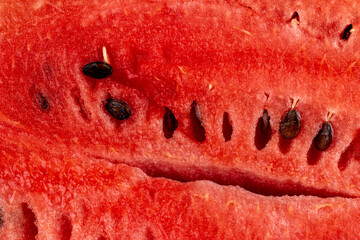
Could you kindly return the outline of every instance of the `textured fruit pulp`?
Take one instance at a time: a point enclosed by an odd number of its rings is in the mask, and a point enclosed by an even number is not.
[[[245,185],[246,179],[263,194],[286,193],[322,195],[316,188],[324,188],[326,193],[358,195],[358,161],[357,102],[359,68],[357,62],[358,37],[354,32],[346,42],[339,39],[339,33],[351,22],[357,29],[358,2],[335,5],[320,2],[230,3],[157,1],[152,3],[134,2],[121,4],[107,1],[83,4],[60,2],[11,1],[0,5],[1,49],[0,88],[0,137],[2,141],[0,155],[1,206],[3,210],[3,224],[0,235],[4,239],[43,239],[55,238],[142,239],[228,239],[283,238],[344,239],[357,238],[358,232],[354,223],[359,218],[358,199],[306,197],[302,196],[264,197],[247,192],[238,187],[221,186],[205,181],[182,183],[164,179],[147,177],[138,169],[120,164],[112,164],[107,161],[142,167],[147,173],[185,180],[207,178],[218,182]],[[277,132],[281,117],[292,105],[294,99],[300,99],[296,107],[302,116],[303,128],[297,138],[293,140],[288,153],[282,153]],[[333,142],[315,165],[308,165],[307,152],[329,111],[335,113],[331,121],[335,133]],[[107,47],[114,75],[102,81],[95,81],[83,75],[80,69],[89,62],[103,60],[102,46]],[[269,143],[260,152],[254,145],[256,124],[265,107],[268,111],[274,132]],[[128,102],[134,113],[127,121],[115,122],[103,108],[110,94]],[[194,99],[199,105],[201,120],[206,130],[206,140],[202,143],[195,142],[190,125],[189,112]],[[173,111],[180,124],[172,139],[163,138],[162,120],[165,105]],[[233,126],[231,140],[225,142],[222,133],[223,111],[228,112]],[[46,97],[50,106],[45,110],[36,102],[40,95]],[[288,21],[295,10],[299,12],[300,24]],[[339,160],[344,153],[350,161],[339,169]]]
[[[26,44],[21,41],[23,34],[14,36],[20,46],[14,45],[4,50],[22,49],[23,54],[17,54],[7,63],[8,71],[13,72],[8,78],[15,92],[19,85],[25,85],[23,98],[5,88],[9,99],[17,98],[2,107],[8,119],[27,129],[28,133],[43,136],[45,140],[54,142],[54,148],[82,148],[91,154],[141,167],[149,171],[148,162],[178,168],[196,166],[215,166],[228,167],[254,172],[259,176],[269,177],[278,180],[290,180],[303,182],[306,186],[323,187],[357,195],[358,189],[350,187],[358,182],[356,165],[351,165],[345,174],[337,169],[337,159],[347,145],[335,143],[350,141],[356,127],[353,118],[348,109],[349,103],[356,100],[356,94],[350,94],[349,98],[343,99],[343,86],[358,88],[351,82],[357,69],[341,75],[340,82],[337,77],[345,69],[331,69],[322,61],[325,53],[329,55],[339,53],[345,55],[355,43],[355,38],[344,47],[324,49],[323,41],[312,43],[311,50],[317,53],[309,55],[306,45],[315,38],[305,37],[299,39],[291,37],[300,31],[297,26],[282,24],[245,22],[244,15],[257,19],[249,9],[239,7],[232,11],[228,9],[213,10],[213,5],[202,4],[204,9],[199,12],[192,5],[190,9],[158,3],[160,10],[152,5],[129,5],[122,17],[100,19],[96,13],[79,21],[83,11],[72,14],[71,21],[64,25],[52,24],[47,28],[36,27],[55,19],[44,16],[34,28],[18,27],[29,36],[38,32],[41,39],[25,40]],[[276,132],[266,148],[260,152],[254,147],[254,127],[264,108],[268,109],[275,131],[283,114],[291,105],[291,98],[300,98],[298,109],[302,116],[303,127],[301,135],[293,141],[290,151],[286,154],[281,153],[278,146],[279,138]],[[333,147],[323,154],[322,160],[315,166],[307,166],[306,155],[312,140],[328,111],[336,111],[333,121],[336,137]],[[101,48],[93,47],[107,45],[115,74],[108,80],[95,83],[83,76],[79,69],[88,62],[101,59]],[[108,94],[128,101],[134,111],[133,118],[126,122],[114,123],[102,108],[104,100]],[[199,102],[207,139],[205,144],[194,143],[189,125],[188,112],[193,98]],[[180,121],[179,130],[171,141],[164,138],[161,131],[161,117],[164,105],[170,107]],[[234,126],[232,140],[224,143],[221,128],[221,117],[224,111],[229,112]],[[42,91],[51,100],[50,112],[40,113],[31,98],[37,91]],[[216,42],[209,42],[217,33],[218,27],[210,24],[214,20],[209,13],[219,16],[216,20],[226,26]],[[239,19],[236,14],[241,16],[241,25],[248,26],[248,30],[255,33],[253,37],[244,35],[235,28]],[[130,12],[150,12],[147,23]],[[81,99],[87,115],[79,114],[79,105],[73,100],[74,96]],[[186,25],[186,10],[191,18],[196,13],[202,16],[201,20],[191,19],[192,25]],[[274,42],[284,41],[288,44],[284,50],[271,48]],[[122,26],[124,34],[114,34],[113,26]],[[47,53],[32,54],[32,49],[46,49]],[[274,30],[269,33],[262,31],[270,26]],[[190,42],[191,34],[195,35],[197,41]],[[341,131],[341,126],[347,126],[347,131]],[[306,46],[301,50],[299,42]],[[208,87],[209,83],[214,87],[211,91]],[[224,19],[224,13],[231,15]],[[270,37],[275,33],[275,41]],[[65,35],[61,39],[56,34]],[[73,36],[75,29],[79,34]],[[344,65],[341,61],[336,67]],[[311,77],[311,81],[303,81]]]
[[[358,199],[335,198],[322,198],[307,196],[264,197],[233,186],[221,186],[208,181],[199,181],[188,183],[182,183],[166,179],[148,177],[139,169],[120,164],[116,165],[79,154],[61,156],[44,151],[35,151],[20,144],[14,145],[7,144],[2,146],[0,166],[9,170],[1,174],[1,198],[0,203],[4,214],[2,218],[3,224],[0,230],[0,238],[5,239],[48,239],[256,239],[297,239],[356,239],[359,233],[355,221],[360,218]]]
[[[1,46],[3,63],[1,93],[5,101],[1,102],[3,126],[12,129],[3,133],[3,138],[42,148],[45,143],[50,151],[86,152],[88,155],[141,167],[148,173],[170,175],[174,172],[184,179],[203,178],[230,178],[224,182],[239,183],[248,178],[256,178],[277,183],[286,189],[285,181],[346,194],[358,195],[358,163],[354,161],[342,172],[338,167],[338,160],[351,141],[357,128],[353,102],[357,102],[357,86],[358,66],[352,63],[356,60],[357,38],[354,33],[346,43],[339,38],[339,32],[351,21],[355,11],[344,4],[332,18],[332,22],[325,17],[336,8],[312,10],[304,7],[311,3],[304,2],[300,26],[287,21],[295,6],[283,6],[277,11],[268,5],[266,14],[260,14],[262,7],[253,4],[251,8],[224,4],[218,7],[212,3],[193,2],[180,5],[171,1],[148,4],[128,3],[125,8],[107,3],[100,12],[96,6],[59,6],[64,12],[56,12],[56,5],[31,6],[32,11],[26,13],[15,3],[8,9],[2,9],[4,33],[13,42],[3,41]],[[291,106],[293,99],[300,99],[296,107],[302,116],[303,127],[299,136],[293,140],[287,153],[282,154],[277,131],[281,117]],[[307,164],[307,153],[314,137],[329,111],[335,112],[332,119],[335,135],[333,145],[322,154],[320,161],[315,166]],[[83,75],[81,69],[85,64],[102,59],[102,45],[107,47],[114,74],[103,81],[95,81]],[[274,131],[271,141],[261,152],[254,147],[255,126],[265,107],[268,111]],[[104,111],[104,102],[108,96],[115,96],[127,102],[134,111],[129,121],[116,122]],[[198,102],[202,123],[206,130],[206,142],[198,143],[194,140],[189,118],[190,106],[194,99]],[[162,130],[163,106],[168,106],[174,113],[179,122],[179,127],[171,140],[164,138]],[[229,113],[234,129],[231,141],[224,142],[222,131],[222,118],[224,111]],[[46,111],[39,109],[35,99],[40,93],[48,98],[50,106]],[[231,171],[243,177],[232,181]],[[13,18],[17,13],[23,18]],[[36,16],[36,22],[28,20]]]
[[[59,8],[67,11],[57,11],[55,6],[45,4],[26,13],[15,3],[8,9],[2,9],[4,33],[13,43],[3,41],[1,47],[3,64],[1,94],[5,100],[0,103],[4,127],[12,129],[4,133],[41,149],[45,143],[52,151],[68,151],[85,152],[89,155],[140,167],[151,175],[176,175],[184,179],[208,178],[233,184],[240,184],[247,179],[254,178],[275,183],[285,190],[298,183],[316,194],[317,189],[351,195],[358,195],[358,163],[352,160],[343,172],[338,167],[339,158],[351,141],[357,128],[356,109],[353,103],[358,101],[358,85],[355,80],[359,74],[355,51],[358,47],[357,35],[353,34],[345,43],[338,35],[352,19],[355,10],[346,4],[326,9],[311,10],[312,3],[303,2],[300,25],[286,21],[296,7],[286,4],[275,9],[271,5],[266,5],[266,14],[262,14],[262,5],[244,6],[195,2],[180,5],[172,1],[149,4],[129,3],[122,7],[108,3],[99,11],[95,5],[82,6],[59,4]],[[300,112],[303,126],[299,136],[292,141],[290,147],[284,150],[277,130],[282,116],[290,107],[294,99],[299,99],[296,109]],[[335,134],[332,146],[322,154],[317,164],[309,166],[307,157],[312,141],[330,111],[335,113],[331,121]],[[90,62],[103,60],[102,46],[107,48],[114,74],[108,79],[97,81],[83,75],[81,68]],[[274,132],[270,141],[262,151],[257,150],[254,144],[256,124],[265,107],[268,111]],[[133,111],[131,118],[121,122],[114,121],[104,109],[105,100],[111,95],[127,102]],[[190,124],[189,111],[194,99],[198,103],[202,123],[206,131],[206,141],[200,144],[194,139]],[[179,122],[179,127],[170,140],[163,137],[162,120],[165,105],[172,110]],[[227,111],[234,127],[230,141],[224,142],[222,131],[222,115]],[[46,95],[50,106],[45,112],[36,105],[36,94]],[[337,12],[330,21],[327,17],[336,7]],[[229,177],[231,171],[242,177]],[[17,13],[23,18],[14,18]],[[291,181],[289,186],[282,181]],[[35,15],[36,22],[31,20]]]

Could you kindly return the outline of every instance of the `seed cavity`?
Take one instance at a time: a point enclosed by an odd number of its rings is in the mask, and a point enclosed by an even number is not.
[[[35,240],[38,233],[38,228],[35,223],[36,221],[36,217],[33,211],[32,211],[27,203],[22,203],[21,206],[22,211],[24,218],[24,225],[23,223],[24,231],[24,239],[29,240]]]
[[[103,62],[93,62],[84,66],[82,70],[84,74],[92,78],[97,79],[102,79],[107,77],[111,75],[113,71],[112,67],[107,63]]]
[[[342,153],[339,159],[338,163],[338,167],[340,171],[344,171],[349,165],[353,159],[357,161],[359,161],[360,151],[360,129],[358,129],[355,134],[352,140],[348,146]]]
[[[351,159],[352,159],[354,150],[354,146],[353,143],[350,143],[350,144],[341,155],[338,162],[338,167],[340,171],[344,171],[350,163]]]
[[[146,231],[146,240],[155,240],[156,239],[151,228],[149,226]]]
[[[270,117],[267,110],[266,109],[263,111],[263,115],[259,118],[256,126],[255,135],[255,145],[258,150],[260,150],[264,149],[268,142],[270,141],[271,137],[272,129],[270,123]]]
[[[318,133],[314,139],[314,145],[318,150],[323,151],[327,149],[330,145],[332,141],[333,133],[333,129],[330,123],[331,122],[324,122],[321,129]]]
[[[351,163],[352,159],[357,159],[355,160],[359,161],[360,151],[360,147],[359,149],[360,143],[360,130],[359,128],[356,132],[354,137],[348,146],[342,153],[338,161],[338,167],[340,171],[344,171],[349,165]]]
[[[301,117],[299,113],[296,109],[292,108],[284,115],[281,121],[279,131],[282,138],[287,139],[292,139],[296,137],[297,137],[300,132],[301,128]]]
[[[72,231],[72,224],[70,219],[66,215],[62,215],[61,219],[60,220],[60,240],[69,240],[71,239]]]
[[[107,101],[105,105],[105,108],[111,116],[119,120],[123,120],[128,119],[131,115],[131,110],[128,104],[121,100],[115,99],[107,99]]]
[[[165,112],[163,118],[163,131],[165,138],[172,138],[173,136],[174,131],[176,130],[178,126],[178,122],[175,117],[175,116],[171,110],[169,108],[165,107]]]
[[[0,229],[4,224],[4,213],[3,209],[0,209]]]
[[[349,25],[348,24],[340,35],[340,38],[343,40],[348,40],[349,36],[350,38],[351,33],[353,30],[353,26],[354,25],[350,24]]]
[[[199,108],[197,102],[194,100],[191,105],[190,117],[192,130],[193,136],[195,140],[199,142],[203,142],[206,140],[206,136],[205,129],[202,125],[201,121]]]
[[[232,121],[231,121],[229,113],[225,112],[224,111],[223,118],[222,130],[225,142],[230,141],[232,136],[233,130]]]
[[[72,91],[72,96],[76,105],[79,107],[79,111],[81,115],[84,120],[89,121],[90,119],[90,115],[87,110],[86,110],[84,101],[82,97],[81,96],[80,90],[78,88],[74,88]]]
[[[50,109],[50,105],[48,99],[44,96],[42,92],[37,92],[35,95],[35,100],[37,104],[40,108],[41,109],[44,111],[48,111]]]
[[[298,24],[300,23],[300,19],[299,15],[297,11],[295,11],[292,15],[290,19],[288,20],[289,22]]]

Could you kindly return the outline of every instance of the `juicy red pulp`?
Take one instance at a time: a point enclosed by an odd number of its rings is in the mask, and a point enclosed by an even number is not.
[[[358,65],[351,65],[356,57],[352,53],[357,47],[357,35],[351,33],[349,22],[353,22],[351,11],[332,16],[337,24],[324,17],[328,12],[320,14],[298,9],[294,6],[279,6],[280,10],[266,3],[253,4],[250,9],[243,6],[216,8],[210,3],[195,3],[180,6],[170,2],[149,4],[140,7],[130,4],[124,9],[117,8],[106,17],[100,16],[92,4],[84,8],[71,4],[66,12],[53,18],[51,8],[42,8],[39,13],[35,8],[34,13],[40,20],[32,27],[20,19],[16,29],[9,29],[7,35],[18,44],[9,46],[4,42],[1,50],[12,58],[4,63],[4,79],[8,86],[1,86],[0,90],[7,102],[0,107],[12,137],[33,143],[33,147],[41,149],[45,142],[53,151],[68,152],[86,152],[90,155],[141,168],[149,174],[153,171],[165,176],[174,172],[185,180],[210,179],[227,184],[241,185],[247,179],[257,178],[251,185],[278,185],[288,189],[287,183],[310,189],[351,196],[357,196],[357,162],[352,160],[340,168],[338,162],[357,129],[348,106],[357,99],[357,85],[352,82],[358,74]],[[335,111],[331,121],[335,135],[330,147],[320,153],[311,147],[327,113]],[[291,140],[285,140],[279,130],[284,116],[293,103],[293,99],[301,99],[295,108],[301,116],[301,128],[297,126]],[[269,119],[269,129],[256,130],[259,119],[266,108]],[[353,89],[345,99],[342,95],[343,86]],[[107,49],[109,64],[104,63],[103,46]],[[91,75],[95,65],[101,69],[101,74]],[[86,9],[94,10],[94,19],[84,13]],[[61,29],[55,22],[69,20]],[[240,172],[239,177],[228,176],[233,171]],[[29,35],[39,38],[24,39]],[[31,54],[37,48],[40,54]],[[167,108],[173,113],[166,116]],[[12,54],[17,49],[22,54]],[[35,26],[49,26],[46,29]],[[202,7],[190,7],[197,4]]]
[[[360,44],[357,32],[359,11],[358,3],[345,1],[340,4],[310,1],[282,2],[265,1],[257,2],[156,0],[151,2],[127,1],[122,3],[102,0],[82,2],[54,1],[15,1],[0,4],[0,97],[0,138],[2,142],[0,152],[0,206],[4,211],[0,237],[6,239],[219,239],[307,239],[355,239],[359,234],[354,224],[359,218],[360,175],[357,108],[360,72],[358,51]],[[331,123],[331,130],[322,124]],[[239,185],[258,194],[245,191]]]
[[[142,168],[146,173],[153,177],[160,177],[185,182],[199,180],[210,180],[222,185],[237,185],[251,192],[267,196],[299,195],[325,197],[355,197],[341,192],[304,186],[301,184],[289,181],[285,182],[274,181],[270,179],[262,179],[257,176],[247,172],[243,172],[235,169],[223,170],[212,168],[200,169],[193,166],[190,172],[179,171],[178,167],[172,166],[174,170],[168,171],[163,171],[161,166],[151,165],[151,168]],[[282,118],[279,130],[281,136],[285,142],[288,151],[290,147],[290,140],[297,137],[301,129],[301,118],[298,110],[291,108]],[[314,139],[314,147],[317,149],[310,149],[312,155],[309,159],[313,162],[308,161],[312,166],[321,157],[319,152],[327,149],[331,143],[328,136],[332,130],[330,123],[323,123],[323,127]],[[259,119],[256,131],[255,144],[258,150],[265,148],[267,143],[271,139],[272,132],[269,120],[270,120],[267,110],[264,110],[263,117]],[[192,129],[194,139],[200,143],[204,142],[206,138],[206,132],[201,122],[201,114],[195,99],[191,105],[190,116]],[[121,120],[125,120],[130,117],[131,111],[129,106],[121,100],[108,100],[105,108],[114,119]],[[168,139],[172,138],[178,124],[176,118],[173,113],[169,108],[165,107],[165,112],[163,118],[163,127],[164,137]],[[224,111],[223,128],[223,133],[225,142],[231,140],[232,128],[229,118],[229,114]],[[97,62],[92,68],[90,77],[97,79],[103,73],[103,67],[101,62]],[[119,162],[119,160],[114,159],[106,160],[110,162]],[[101,159],[101,155],[95,157]],[[91,63],[82,68],[88,67]],[[84,75],[89,75],[85,71]],[[107,64],[108,68],[112,67]]]

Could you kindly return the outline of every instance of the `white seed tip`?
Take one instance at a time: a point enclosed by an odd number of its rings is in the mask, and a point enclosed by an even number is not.
[[[326,122],[329,122],[332,117],[334,114],[334,112],[328,112],[328,114],[326,118]]]
[[[102,47],[104,61],[105,63],[110,64],[109,56],[108,56],[106,47],[104,45],[103,48]]]
[[[298,20],[295,18],[294,17],[291,21],[291,24],[295,25],[299,25],[300,24]]]
[[[300,99],[297,98],[293,99],[293,103],[292,104],[291,109],[294,109],[299,100]]]

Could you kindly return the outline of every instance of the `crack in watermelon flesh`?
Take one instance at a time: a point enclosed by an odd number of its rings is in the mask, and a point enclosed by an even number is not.
[[[358,208],[360,192],[359,159],[360,126],[357,119],[359,96],[359,78],[358,3],[345,1],[340,4],[302,0],[297,2],[207,1],[89,1],[85,2],[15,0],[0,4],[0,96],[1,160],[0,177],[1,235],[5,239],[253,239],[359,238],[354,222],[360,217]],[[290,109],[296,109],[301,117],[301,130],[295,138],[285,141],[279,134],[280,121]],[[102,79],[95,79],[83,73],[83,67],[92,62],[105,62],[112,66],[112,74]],[[331,122],[333,137],[329,148],[323,151],[314,149],[313,143],[324,122]],[[127,119],[117,120],[115,110],[109,115],[108,99],[116,99],[128,105]]]
[[[0,203],[4,211],[3,222],[0,235],[3,239],[36,239],[64,239],[264,239],[266,235],[270,239],[352,239],[358,237],[358,228],[354,222],[360,217],[359,206],[359,199],[338,198],[321,198],[309,196],[278,197],[257,195],[234,186],[221,186],[208,181],[198,181],[183,183],[162,178],[152,178],[145,175],[140,169],[121,164],[114,164],[75,153],[71,155],[56,155],[47,151],[37,151],[21,146],[8,144],[7,155],[1,152],[2,165],[12,166],[12,170],[2,177],[1,199]]]

